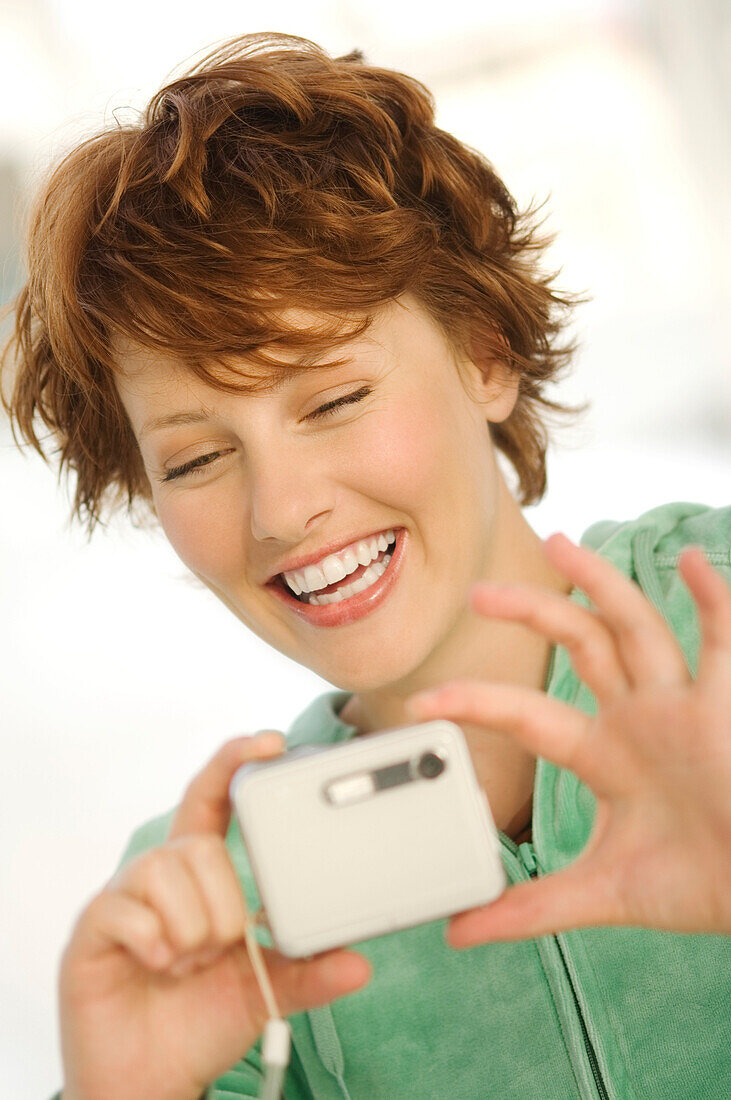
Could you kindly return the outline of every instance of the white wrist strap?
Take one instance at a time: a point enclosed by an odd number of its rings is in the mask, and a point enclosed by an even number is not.
[[[283,1019],[270,1018],[265,1029],[262,1045],[262,1059],[265,1069],[265,1075],[261,1090],[259,1094],[261,1100],[280,1100],[280,1094],[289,1061],[291,1036],[289,1024]]]
[[[261,910],[252,919],[247,909],[247,920],[245,928],[245,940],[252,967],[269,1016],[263,1035],[262,1046],[262,1061],[264,1069],[264,1078],[259,1096],[261,1100],[280,1100],[282,1085],[290,1057],[291,1031],[289,1024],[282,1018],[278,1008],[260,946],[254,934],[254,924],[263,919]]]

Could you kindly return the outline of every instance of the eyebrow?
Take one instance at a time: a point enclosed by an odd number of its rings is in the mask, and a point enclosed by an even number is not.
[[[153,431],[158,430],[164,427],[182,424],[200,423],[210,419],[209,415],[204,410],[194,411],[181,411],[152,419],[144,424],[140,430],[140,437],[144,436]]]
[[[143,424],[140,430],[140,438],[156,430],[175,425],[200,423],[211,420],[211,414],[202,409],[196,410],[184,410],[151,419]],[[332,370],[341,369],[354,363],[352,357],[347,357],[335,367],[320,361],[324,359],[324,353],[313,359],[312,363],[318,365],[324,373]],[[285,386],[288,379],[279,379],[258,392],[264,394],[275,392]]]

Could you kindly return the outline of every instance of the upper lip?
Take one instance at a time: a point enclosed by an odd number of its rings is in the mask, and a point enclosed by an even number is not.
[[[336,553],[356,542],[370,539],[388,530],[393,530],[397,535],[399,528],[381,528],[373,530],[367,534],[356,535],[347,539],[331,543],[308,555],[290,559],[280,565],[278,569],[270,575],[264,583],[271,583],[279,575],[288,572],[292,572],[303,569],[307,566],[318,562],[331,554]]]

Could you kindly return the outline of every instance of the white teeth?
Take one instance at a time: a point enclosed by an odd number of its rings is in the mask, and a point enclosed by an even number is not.
[[[343,561],[334,556],[329,556],[322,564],[322,571],[328,584],[336,583],[344,578],[349,573]]]
[[[373,559],[369,544],[364,541],[360,541],[357,545],[356,549],[357,557],[359,564],[365,566],[369,564]]]
[[[358,568],[359,562],[355,552],[349,547],[341,556],[343,564],[346,570],[346,575],[350,574]]]
[[[355,582],[356,584],[360,582],[366,582],[363,587],[367,587],[378,579],[377,565],[373,564],[368,567],[359,579],[359,582]]]
[[[296,595],[304,594],[317,591],[341,580],[357,569],[359,565],[367,566],[376,559],[381,552],[386,550],[388,546],[396,541],[395,532],[391,529],[368,540],[362,540],[343,551],[328,556],[315,565],[308,565],[302,570],[283,573],[284,581]]]
[[[308,565],[304,570],[304,582],[303,589],[309,591],[316,590],[327,586],[328,583],[319,567],[315,565]]]
[[[309,604],[321,606],[339,602],[352,596],[368,588],[383,575],[391,559],[391,555],[385,555],[381,562],[375,562],[355,581],[351,584],[340,587],[336,592],[318,596],[313,594],[309,596]]]

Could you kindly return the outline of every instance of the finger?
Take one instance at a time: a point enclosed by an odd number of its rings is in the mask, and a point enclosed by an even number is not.
[[[373,972],[370,962],[357,952],[339,949],[308,959],[292,959],[271,948],[263,948],[265,963],[280,1011],[285,1017],[327,1004],[333,1000],[362,987],[371,979]],[[258,1032],[263,1031],[268,1015],[262,996],[256,983],[246,949],[242,947],[234,949],[250,989],[249,1005],[256,1006],[253,1013]]]
[[[209,920],[211,945],[227,946],[244,937],[247,921],[247,913],[235,870],[222,838],[209,834],[198,834],[178,839],[171,842],[188,865],[203,899]]]
[[[180,977],[193,971],[205,969],[212,964],[220,961],[226,949],[220,946],[214,947],[204,947],[180,958],[169,967],[169,974],[173,977]]]
[[[159,914],[166,936],[176,953],[185,953],[197,949],[210,941],[211,921],[199,887],[189,867],[175,850],[167,846],[151,850],[129,865],[111,882],[112,889],[128,895],[147,905]]]
[[[572,664],[577,674],[593,692],[598,702],[603,705],[628,692],[630,684],[618,655],[614,636],[596,612],[578,605],[566,597],[558,596],[537,586],[517,585],[496,585],[480,582],[470,590],[470,605],[482,615],[520,622],[565,647],[570,655]]]
[[[447,943],[454,948],[464,948],[487,942],[517,940],[552,934],[577,928],[622,923],[626,918],[614,890],[611,877],[580,860],[568,868],[540,879],[510,887],[498,898],[487,906],[457,915],[449,923],[446,934]]]
[[[267,730],[259,733],[256,737],[244,736],[228,740],[189,784],[171,826],[169,839],[192,833],[211,832],[225,837],[231,816],[229,785],[238,767],[248,761],[280,754],[286,746],[284,736],[279,731]]]
[[[719,684],[728,684],[731,680],[731,588],[720,573],[713,568],[699,547],[688,547],[678,561],[678,569],[696,604],[701,632],[701,643],[697,676],[698,681],[718,680]]]
[[[556,533],[544,542],[544,552],[550,563],[575,583],[592,601],[615,636],[619,657],[631,684],[638,687],[686,684],[691,680],[683,653],[668,624],[647,598],[638,585],[626,577],[612,564],[585,547],[574,545],[564,534]]]
[[[174,953],[168,941],[161,918],[155,910],[137,899],[123,893],[105,890],[92,901],[82,915],[77,925],[77,934],[72,939],[68,949],[73,953],[82,942],[85,951],[94,954],[105,952],[111,948],[118,947],[125,949],[142,965],[148,969],[159,970],[167,967],[174,957]]]
[[[596,758],[587,750],[588,732],[592,719],[584,713],[541,692],[508,685],[456,679],[435,690],[417,694],[407,699],[406,706],[410,713],[420,720],[439,717],[490,727],[508,734],[530,751],[572,771],[597,791],[603,790],[605,782],[602,760]]]

